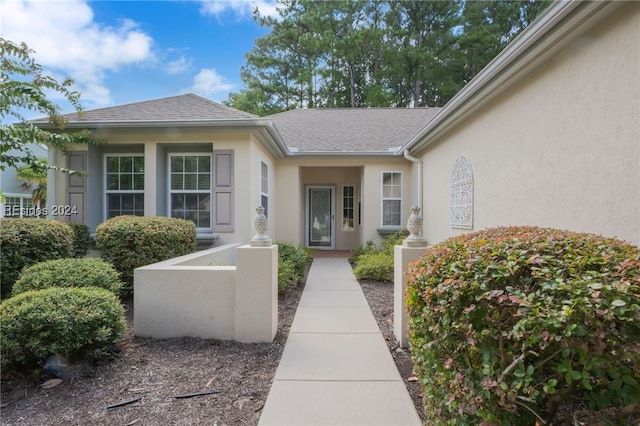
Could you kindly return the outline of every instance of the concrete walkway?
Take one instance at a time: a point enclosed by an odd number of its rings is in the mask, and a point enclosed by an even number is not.
[[[362,291],[346,258],[315,258],[312,264],[302,296],[294,318],[285,348],[258,425],[421,425],[420,420]]]

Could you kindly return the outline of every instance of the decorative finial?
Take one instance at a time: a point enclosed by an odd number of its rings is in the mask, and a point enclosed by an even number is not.
[[[426,245],[426,241],[422,238],[423,220],[420,214],[421,207],[415,205],[411,207],[412,213],[408,219],[407,228],[409,230],[410,234],[404,242],[403,245],[410,247],[420,247]]]
[[[272,244],[271,240],[266,234],[268,227],[268,220],[264,213],[265,211],[264,207],[259,206],[255,209],[257,213],[254,221],[254,225],[257,232],[257,234],[252,238],[251,243],[251,247],[270,247]]]

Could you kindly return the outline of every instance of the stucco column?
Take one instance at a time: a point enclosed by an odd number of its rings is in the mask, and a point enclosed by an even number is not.
[[[277,332],[278,306],[277,284],[278,278],[278,248],[275,244],[267,247],[255,247],[251,245],[245,245],[237,248],[236,258],[236,341],[245,343],[254,342],[272,342]]]
[[[409,263],[413,262],[425,253],[427,249],[426,241],[423,246],[412,246],[410,247],[406,245],[394,247],[394,333],[399,343],[400,348],[409,348],[408,333],[408,317],[406,307],[406,296],[407,272]]]
[[[156,197],[157,189],[156,184],[158,181],[158,175],[157,170],[158,166],[157,161],[157,143],[146,143],[144,150],[144,180],[145,184],[144,193],[144,216],[154,216],[158,215],[156,201]],[[159,215],[165,215],[164,212]]]

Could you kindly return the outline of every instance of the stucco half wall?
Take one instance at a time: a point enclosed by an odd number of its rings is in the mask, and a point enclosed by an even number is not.
[[[424,161],[425,236],[431,244],[465,231],[450,227],[450,176],[457,157],[464,156],[470,160],[474,181],[474,207],[473,230],[505,225],[534,225],[594,233],[626,240],[636,245],[640,244],[640,66],[640,3],[631,2],[573,41],[556,55],[523,77],[507,90],[456,125],[452,131],[433,141],[417,154]]]

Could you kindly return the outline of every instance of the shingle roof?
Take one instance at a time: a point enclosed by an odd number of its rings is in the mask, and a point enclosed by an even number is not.
[[[406,144],[436,115],[440,108],[354,108],[328,109],[297,109],[269,116],[288,147],[298,148],[298,152],[388,152],[390,148],[395,149]]]
[[[74,113],[65,116],[70,123],[93,123],[126,122],[130,123],[143,122],[226,120],[247,119],[258,118],[256,116],[190,93],[188,94],[98,109],[88,110],[81,115]],[[47,118],[33,120],[34,123],[48,122]]]

